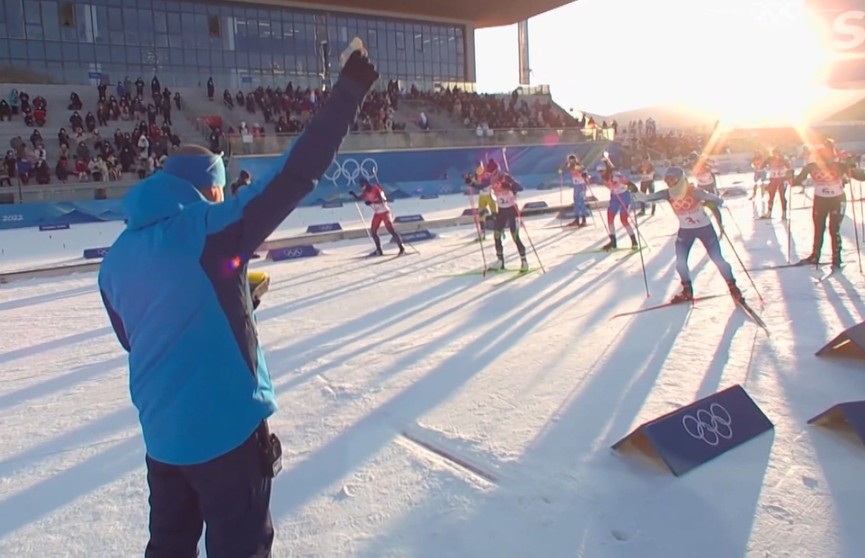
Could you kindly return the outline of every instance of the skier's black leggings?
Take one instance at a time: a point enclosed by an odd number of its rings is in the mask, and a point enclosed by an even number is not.
[[[495,215],[494,226],[494,238],[496,253],[499,259],[503,259],[503,240],[505,228],[509,228],[512,237],[514,241],[520,256],[525,258],[526,252],[524,244],[520,241],[517,219],[517,209],[514,207],[499,207],[497,214]]]
[[[840,230],[841,225],[846,209],[846,193],[839,196],[827,197],[814,196],[814,203],[812,213],[814,228],[813,256],[819,259],[822,248],[827,218],[828,217],[833,263],[840,264],[841,260],[842,240]]]

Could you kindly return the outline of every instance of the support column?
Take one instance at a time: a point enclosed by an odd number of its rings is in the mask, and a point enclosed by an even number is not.
[[[531,81],[530,77],[529,56],[529,39],[528,20],[523,20],[517,24],[518,36],[518,49],[519,71],[519,85],[529,85]]]

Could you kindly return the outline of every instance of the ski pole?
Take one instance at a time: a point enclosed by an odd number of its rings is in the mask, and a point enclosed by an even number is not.
[[[648,283],[647,274],[643,253],[642,248],[640,248],[639,252],[645,288],[646,290],[647,298],[651,297],[650,291]],[[639,238],[642,238],[639,232],[639,227],[635,208],[631,208],[634,216],[635,227]]]
[[[785,212],[787,233],[787,262],[788,264],[792,263],[792,242],[791,219],[792,188],[792,184],[791,182],[789,189],[785,192],[786,204]]]
[[[483,241],[480,220],[478,210],[474,200],[474,193],[471,187],[469,186],[470,205],[471,207],[478,237],[478,240],[482,257],[483,267],[482,276],[485,277],[487,273],[487,261],[485,255],[485,250],[483,245]]]
[[[860,240],[857,215],[856,206],[856,200],[853,192],[852,181],[851,182],[851,196],[854,197],[852,211],[853,215],[854,235],[855,240],[856,244],[857,252],[858,263],[860,274],[863,272],[861,251]],[[861,182],[860,184],[860,195],[861,193]]]
[[[370,241],[376,249],[378,248],[373,239],[371,233],[369,229],[366,225],[365,220],[358,201],[356,199],[355,205],[360,221]]]
[[[751,275],[741,258],[732,241],[727,234],[725,229],[722,227],[721,232],[722,236],[727,240],[730,247],[745,274],[748,278],[762,304],[764,300]],[[732,213],[728,207],[728,212],[735,224],[735,219],[733,218]]]
[[[518,203],[515,203],[514,207],[516,211],[519,222],[525,232],[527,239],[540,266],[543,273],[547,273],[533,242],[527,228],[520,209]]]

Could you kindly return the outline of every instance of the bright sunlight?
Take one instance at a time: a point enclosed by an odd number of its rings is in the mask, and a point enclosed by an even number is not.
[[[581,0],[535,18],[530,21],[530,53],[533,84],[549,84],[557,103],[567,108],[605,115],[656,105],[681,104],[719,117],[724,126],[797,125],[823,116],[831,99],[843,94],[815,85],[828,56],[801,0],[766,2],[751,0],[700,1],[686,0]],[[481,91],[506,91],[516,86],[516,33],[513,27],[478,31],[478,80]]]

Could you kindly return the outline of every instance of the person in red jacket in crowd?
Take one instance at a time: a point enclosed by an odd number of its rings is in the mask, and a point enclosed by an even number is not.
[[[378,230],[383,223],[388,232],[392,235],[399,248],[399,255],[403,255],[406,251],[399,233],[394,228],[386,195],[380,185],[373,185],[365,178],[361,178],[359,183],[362,188],[360,195],[351,190],[349,193],[356,201],[362,201],[373,209],[374,214],[370,226],[371,235],[377,249],[369,256],[384,255],[378,234]]]

